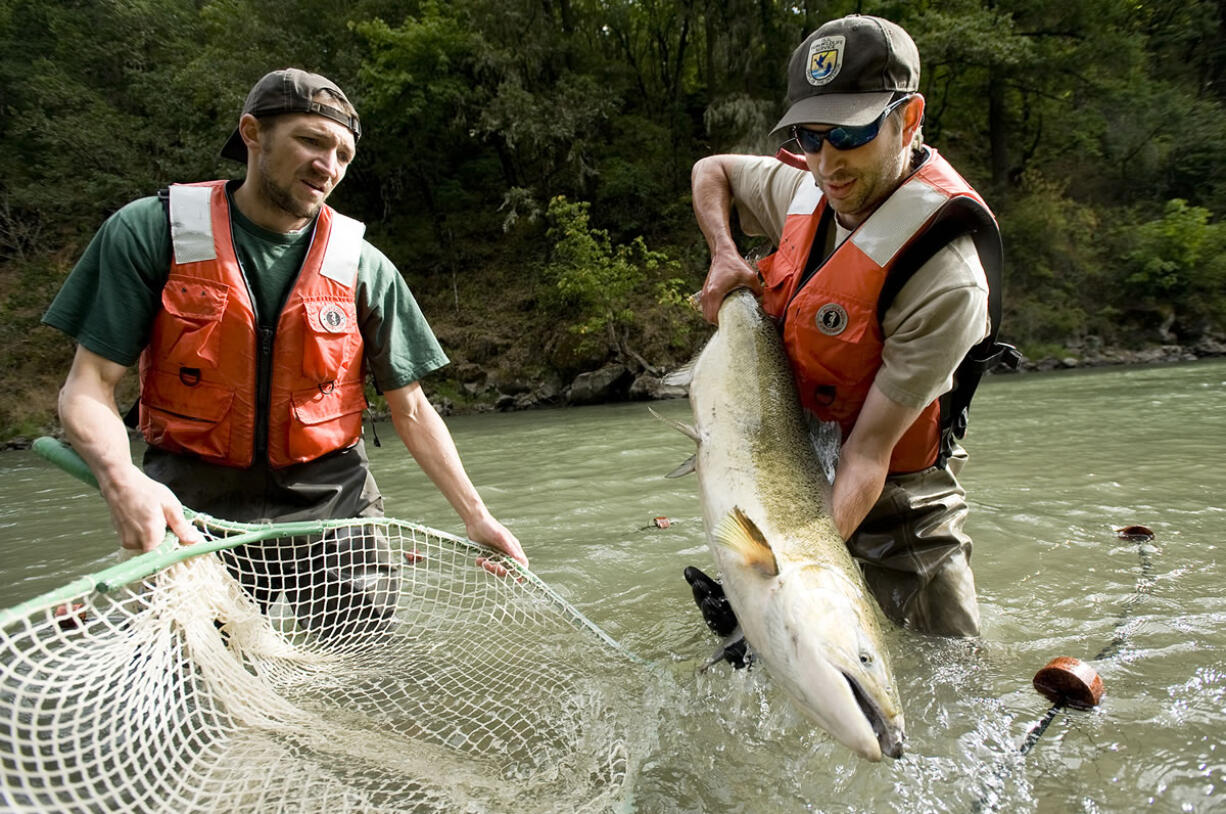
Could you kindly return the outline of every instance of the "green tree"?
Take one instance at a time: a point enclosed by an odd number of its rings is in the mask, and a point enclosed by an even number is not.
[[[1196,339],[1214,324],[1221,325],[1226,318],[1226,226],[1210,222],[1211,212],[1201,207],[1190,206],[1182,199],[1168,201],[1162,217],[1142,223],[1122,232],[1123,290],[1132,304],[1130,315],[1139,322],[1148,323],[1161,339]]]
[[[653,368],[632,346],[631,333],[643,327],[636,311],[654,284],[655,300],[667,308],[684,308],[680,294],[681,282],[675,275],[677,265],[666,253],[650,250],[640,235],[627,244],[614,244],[608,231],[591,227],[588,202],[571,202],[561,195],[550,201],[547,213],[549,225],[547,234],[552,242],[551,258],[545,273],[551,288],[545,300],[548,307],[567,316],[561,321],[589,350],[594,348],[613,353],[619,360],[636,367]]]

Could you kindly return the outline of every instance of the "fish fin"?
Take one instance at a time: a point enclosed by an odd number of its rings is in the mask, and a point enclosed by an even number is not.
[[[696,455],[691,455],[688,459],[672,471],[665,475],[666,478],[678,478],[696,471]]]
[[[743,669],[751,665],[754,658],[742,633],[738,627],[732,634],[724,638],[716,648],[706,663],[697,670],[700,674],[705,673],[712,667],[724,661],[728,662],[735,669]]]
[[[677,368],[665,374],[661,379],[661,383],[667,385],[688,388],[692,380],[697,357],[696,355],[694,358]]]
[[[840,425],[836,422],[830,422],[819,420],[812,412],[805,411],[811,443],[818,461],[829,484],[833,484],[838,463],[839,455],[842,443],[842,433]]]
[[[766,576],[771,577],[779,574],[779,569],[773,550],[756,524],[737,506],[715,528],[714,538],[716,542],[728,550],[740,556],[746,565],[752,566]]]
[[[649,412],[658,419],[670,425],[697,443],[700,443],[700,437],[697,429],[691,425],[665,418],[658,413],[653,408],[648,407]]]
[[[721,637],[726,637],[738,630],[738,621],[721,584],[694,566],[687,566],[684,571],[684,576],[691,589],[693,597],[709,629]]]

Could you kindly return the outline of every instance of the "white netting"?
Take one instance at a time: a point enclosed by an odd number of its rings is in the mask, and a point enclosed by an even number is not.
[[[400,521],[380,519],[333,524],[321,534],[276,537],[194,557],[104,594],[88,585],[32,602],[9,614],[0,630],[0,803],[5,810],[25,812],[235,812],[312,811],[409,812],[603,811],[618,807],[627,797],[633,762],[624,714],[631,706],[627,689],[607,677],[635,666],[628,656],[535,578],[506,564],[477,565],[480,551],[463,541]],[[215,537],[251,528],[213,524]]]

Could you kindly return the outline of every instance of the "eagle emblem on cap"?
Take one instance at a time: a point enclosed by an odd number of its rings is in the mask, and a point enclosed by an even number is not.
[[[811,85],[820,86],[827,84],[837,76],[842,63],[842,55],[845,43],[845,37],[841,36],[821,37],[810,44],[806,76]]]

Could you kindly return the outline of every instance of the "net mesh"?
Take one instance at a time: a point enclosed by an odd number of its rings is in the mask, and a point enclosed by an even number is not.
[[[402,521],[383,519],[319,523],[314,534],[263,529],[196,517],[217,550],[201,554],[177,548],[180,560],[116,587],[88,579],[8,612],[0,629],[0,800],[5,810],[22,812],[479,811],[602,811],[617,808],[626,796],[633,762],[623,713],[632,699],[608,679],[614,661],[630,667],[633,659],[532,574],[463,540]]]

